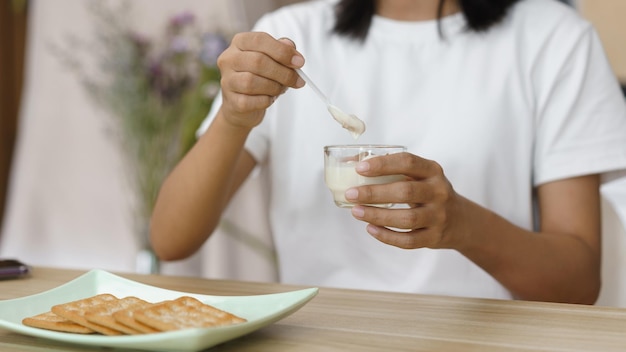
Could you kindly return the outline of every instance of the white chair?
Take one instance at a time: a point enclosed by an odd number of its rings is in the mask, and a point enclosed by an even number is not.
[[[603,186],[602,191],[603,195],[602,208],[603,236],[603,243],[602,278],[603,282],[601,293],[597,305],[626,307],[626,212],[626,177],[622,177],[619,181],[614,181]]]

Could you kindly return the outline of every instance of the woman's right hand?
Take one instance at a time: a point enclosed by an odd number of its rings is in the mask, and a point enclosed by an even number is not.
[[[287,38],[275,39],[270,35],[262,32],[248,32],[235,35],[230,45],[218,58],[218,65],[221,72],[221,84],[223,101],[221,111],[224,118],[230,123],[236,126],[251,129],[260,123],[266,110],[277,98],[289,88],[302,88],[305,83],[293,69],[303,67],[304,57],[297,51],[293,42]]]

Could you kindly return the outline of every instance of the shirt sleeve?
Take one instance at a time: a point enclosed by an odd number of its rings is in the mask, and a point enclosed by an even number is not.
[[[534,184],[537,185],[559,179],[626,169],[626,103],[616,78],[610,67],[599,38],[591,25],[587,24],[578,34],[564,33],[554,36],[545,46],[544,52],[533,69],[533,78],[536,88],[536,139],[534,157]]]

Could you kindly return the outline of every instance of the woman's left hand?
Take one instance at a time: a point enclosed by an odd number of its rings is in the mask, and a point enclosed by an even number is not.
[[[401,174],[407,176],[407,180],[389,184],[360,186],[349,189],[345,194],[347,201],[359,204],[352,208],[352,215],[357,219],[369,223],[367,230],[372,236],[389,245],[407,249],[424,248],[455,248],[461,239],[459,231],[464,198],[457,194],[444,174],[442,167],[434,161],[425,159],[409,153],[399,153],[374,158],[360,162],[357,166],[357,172],[364,176],[375,176]],[[405,204],[409,207],[387,209],[363,205],[383,203]]]

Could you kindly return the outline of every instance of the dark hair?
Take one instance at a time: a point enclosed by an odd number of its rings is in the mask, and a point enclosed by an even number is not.
[[[340,0],[335,7],[336,20],[333,32],[360,40],[364,40],[367,36],[372,18],[376,11],[376,0]],[[458,0],[462,12],[467,22],[468,29],[478,32],[485,31],[504,18],[509,8],[519,0]],[[447,0],[439,0],[438,8],[437,19],[441,19],[444,2]]]

